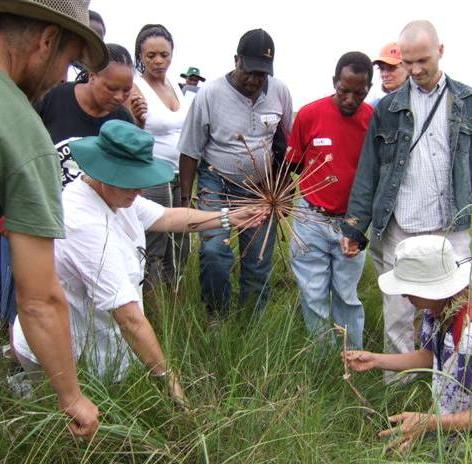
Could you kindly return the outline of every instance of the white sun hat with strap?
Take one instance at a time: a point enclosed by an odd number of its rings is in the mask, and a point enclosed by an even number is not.
[[[392,295],[402,294],[437,300],[453,296],[465,288],[469,284],[471,272],[471,265],[470,260],[459,260],[455,254],[452,245],[445,237],[433,235],[422,235],[405,239],[396,246],[395,253],[395,262],[392,270],[379,276],[378,281],[380,288],[385,294]]]

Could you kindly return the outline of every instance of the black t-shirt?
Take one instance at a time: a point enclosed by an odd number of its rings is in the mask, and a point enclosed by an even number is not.
[[[88,114],[81,108],[75,96],[74,88],[77,83],[69,82],[55,87],[35,106],[46,127],[59,154],[62,174],[62,186],[64,187],[80,174],[79,167],[70,155],[69,142],[86,136],[97,136],[101,127],[108,120],[117,119],[135,123],[130,113],[125,107],[121,106],[107,116],[101,117],[95,117]]]

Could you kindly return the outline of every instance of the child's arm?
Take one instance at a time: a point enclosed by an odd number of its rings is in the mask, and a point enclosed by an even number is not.
[[[461,431],[470,430],[472,425],[472,410],[470,409],[464,411],[456,413],[446,414],[439,416],[440,426],[445,431]]]
[[[374,353],[366,351],[348,351],[344,353],[345,359],[347,360],[349,367],[355,371],[361,372],[376,369],[399,371],[418,368],[431,368],[433,364],[433,353],[425,349],[421,349],[409,353],[395,354]]]

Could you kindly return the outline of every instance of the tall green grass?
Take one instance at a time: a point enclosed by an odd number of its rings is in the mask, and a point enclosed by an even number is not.
[[[180,410],[170,401],[164,385],[148,377],[144,368],[136,364],[122,383],[106,385],[81,370],[80,375],[84,392],[98,404],[102,413],[100,429],[92,442],[73,439],[67,430],[64,416],[56,412],[55,399],[47,385],[37,386],[34,401],[17,400],[11,396],[3,380],[1,384],[0,455],[4,463],[187,463],[191,464],[292,463],[472,462],[472,443],[467,436],[461,436],[451,445],[445,436],[428,436],[406,456],[385,453],[385,443],[375,435],[387,426],[386,416],[404,410],[426,410],[430,402],[428,378],[408,386],[384,387],[380,373],[353,374],[353,382],[371,402],[377,413],[369,417],[342,378],[343,370],[339,346],[332,346],[324,340],[314,340],[306,333],[300,312],[296,284],[279,251],[272,277],[273,292],[270,304],[263,314],[255,316],[248,310],[238,312],[235,304],[233,315],[216,329],[208,329],[205,310],[199,299],[197,257],[192,255],[181,284],[181,293],[177,298],[161,287],[147,298],[146,311],[174,368],[179,371],[191,405],[190,413]],[[366,306],[366,347],[378,351],[382,346],[381,302],[372,265],[368,261],[359,291]]]

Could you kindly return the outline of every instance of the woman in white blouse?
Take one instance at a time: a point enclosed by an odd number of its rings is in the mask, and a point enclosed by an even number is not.
[[[153,135],[155,140],[154,157],[171,162],[175,175],[171,182],[146,190],[143,196],[166,207],[181,207],[181,194],[178,174],[180,154],[177,145],[189,106],[179,86],[170,80],[167,73],[172,61],[174,45],[173,38],[167,29],[161,25],[150,24],[143,27],[136,38],[135,53],[135,64],[138,74],[135,78],[129,105],[138,124]],[[189,247],[188,235],[182,234],[171,234],[150,232],[146,234],[146,246],[148,258],[148,277],[151,282],[155,279],[176,285],[187,258]]]
[[[144,313],[141,287],[144,274],[143,248],[146,230],[165,232],[197,231],[221,227],[256,225],[266,218],[266,212],[245,209],[208,212],[184,208],[167,208],[141,197],[142,189],[168,182],[173,176],[172,167],[166,162],[152,158],[154,140],[150,134],[127,122],[112,119],[103,125],[98,136],[88,137],[70,143],[72,155],[84,174],[68,185],[63,192],[64,217],[67,239],[55,242],[55,266],[69,305],[73,350],[76,359],[84,359],[87,368],[98,376],[115,382],[120,380],[136,356],[144,363],[154,377],[167,379],[172,397],[181,402],[184,396],[177,378],[170,370],[153,329]],[[14,344],[18,358],[27,372],[40,371],[40,367],[24,336],[18,317],[14,326]]]

